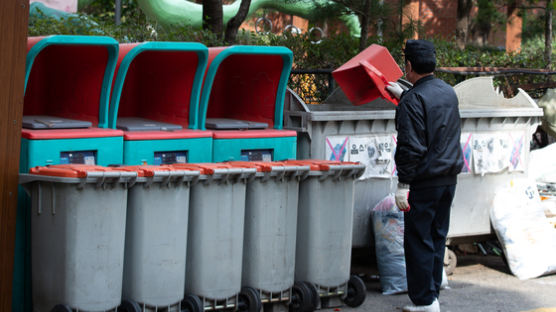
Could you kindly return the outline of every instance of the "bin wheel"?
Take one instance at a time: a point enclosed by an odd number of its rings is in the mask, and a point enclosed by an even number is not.
[[[313,305],[315,301],[313,297],[312,292],[308,284],[308,283],[297,281],[292,288],[292,299],[289,306],[289,312],[311,312],[316,309],[316,305]]]
[[[184,298],[181,303],[181,308],[183,312],[203,312],[204,310],[203,302],[201,300],[198,296],[191,294],[187,294]]]
[[[447,275],[452,275],[457,265],[457,256],[454,251],[446,247],[444,258],[444,268]]]
[[[311,311],[313,311],[317,309],[319,305],[320,298],[317,287],[312,283],[306,281],[302,283],[305,284],[309,291],[311,295],[311,301],[313,306]]]
[[[141,312],[142,310],[139,304],[136,302],[132,300],[128,299],[124,299],[120,305],[117,310],[119,312]]]
[[[240,306],[241,306],[240,310],[250,312],[260,312],[262,308],[262,305],[259,292],[255,289],[251,287],[245,286],[247,287],[243,287],[239,295]]]
[[[351,307],[357,307],[361,305],[364,301],[366,297],[366,287],[362,279],[355,275],[351,275],[348,284],[347,296],[343,300],[345,304]]]
[[[72,312],[72,310],[68,305],[62,304],[58,304],[52,308],[50,312]]]

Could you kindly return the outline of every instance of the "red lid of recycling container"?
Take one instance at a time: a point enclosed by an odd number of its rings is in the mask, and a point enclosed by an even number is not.
[[[191,168],[188,170],[195,170],[200,171],[200,174],[205,175],[210,175],[214,174],[215,169],[230,169],[235,167],[230,164],[222,163],[195,163],[193,164],[174,164],[168,165],[180,170],[186,170],[186,168]]]
[[[93,165],[73,164],[64,164],[62,165],[38,166],[30,169],[30,173],[33,174],[47,176],[63,177],[76,178],[83,178],[87,177],[87,172],[98,172],[119,171],[123,171],[109,167],[105,167]]]
[[[177,171],[199,171],[199,169],[187,165],[180,168],[175,167],[168,165],[137,165],[135,166],[126,166],[116,167],[120,170],[127,171],[132,171],[137,172],[137,177],[151,177],[155,176],[155,172],[159,172],[164,171],[162,172]]]
[[[396,81],[402,77],[403,73],[389,52],[385,47],[375,44],[373,44],[366,49],[332,72],[333,77],[351,102],[357,105],[365,104],[381,97],[392,102],[397,105],[399,101],[390,95],[386,87],[390,81]]]
[[[234,166],[234,167],[251,168],[256,168],[258,173],[259,172],[270,172],[272,171],[272,167],[275,167],[284,166],[284,165],[277,162],[273,162],[253,161],[228,161],[230,162],[226,162],[226,164],[230,164]]]

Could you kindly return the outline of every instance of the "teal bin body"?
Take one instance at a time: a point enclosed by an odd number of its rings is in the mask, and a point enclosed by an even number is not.
[[[124,164],[129,165],[149,164],[153,165],[196,162],[210,162],[212,154],[212,132],[198,130],[198,116],[199,98],[208,56],[207,47],[199,43],[181,42],[144,42],[146,43],[120,44],[120,54],[110,107],[110,125],[124,131]]]
[[[26,62],[25,91],[20,161],[20,172],[27,173],[32,167],[48,165],[76,163],[99,165],[121,164],[123,155],[123,132],[109,128],[108,121],[110,88],[118,56],[118,42],[112,38],[100,36],[62,36],[34,37],[28,38],[28,52]],[[30,261],[31,257],[30,218],[30,198],[20,187],[18,197],[12,304],[12,311],[32,311]],[[77,121],[81,125],[76,129],[73,123],[63,125],[62,121]]]
[[[296,132],[283,129],[283,109],[286,88],[292,65],[293,55],[291,51],[284,47],[252,46],[230,46],[232,47],[209,48],[209,64],[205,78],[200,101],[199,118],[199,129],[208,129],[213,131],[213,161],[244,160],[263,161],[296,159]]]

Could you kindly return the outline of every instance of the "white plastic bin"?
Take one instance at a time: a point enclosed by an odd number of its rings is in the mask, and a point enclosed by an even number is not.
[[[56,307],[57,311],[83,310],[88,311],[114,311],[121,303],[127,192],[126,183],[136,177],[136,172],[126,172],[111,168],[82,165],[58,165],[54,166],[32,168],[29,174],[20,174],[20,181],[31,194],[32,202],[31,233],[33,311],[50,311]]]
[[[310,283],[313,293],[315,287],[320,299],[320,308],[327,308],[340,305],[336,300],[341,298],[347,305],[354,307],[361,305],[365,298],[366,292],[364,283],[360,278],[354,275],[350,277],[353,216],[354,204],[354,182],[365,170],[365,165],[357,163],[316,160],[305,161],[288,161],[288,163],[311,166],[311,170],[306,178],[300,184],[297,229],[295,280]]]
[[[242,293],[241,282],[246,188],[247,180],[256,173],[256,168],[242,168],[227,164],[187,164],[199,167],[201,176],[191,185],[187,242],[187,257],[185,289],[185,297],[181,306],[191,312],[200,312],[209,310],[232,309],[242,309],[260,307],[260,299],[252,289]],[[183,164],[173,164],[175,168],[182,168]]]
[[[189,209],[189,189],[192,180],[198,178],[200,171],[183,166],[179,169],[168,166],[145,166],[127,166],[120,169],[137,172],[138,176],[136,183],[130,186],[128,193],[126,232],[123,284],[123,304],[129,306],[128,310],[135,311],[156,311],[160,309],[166,309],[170,311],[180,311],[180,305],[184,295],[185,272],[186,264],[187,229]]]

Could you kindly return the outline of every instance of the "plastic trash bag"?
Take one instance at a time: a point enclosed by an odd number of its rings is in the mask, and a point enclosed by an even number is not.
[[[406,269],[403,243],[404,231],[404,213],[398,210],[395,203],[394,194],[389,194],[373,208],[371,212],[375,241],[375,247],[377,262],[380,278],[381,287],[384,295],[388,295],[406,292],[407,290]]]
[[[556,272],[556,230],[551,226],[546,217],[542,206],[535,182],[529,179],[515,179],[497,189],[490,214],[491,222],[505,253],[511,272],[520,279],[534,278],[546,274]]]

